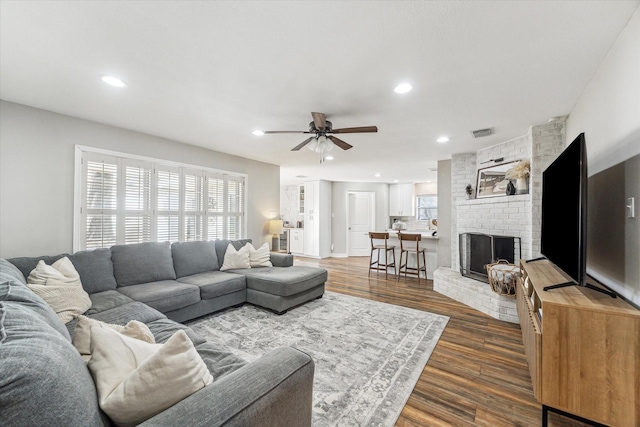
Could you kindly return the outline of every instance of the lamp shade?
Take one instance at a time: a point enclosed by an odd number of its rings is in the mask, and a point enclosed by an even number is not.
[[[283,220],[276,219],[272,219],[269,223],[269,233],[272,234],[276,235],[282,234],[283,230]]]

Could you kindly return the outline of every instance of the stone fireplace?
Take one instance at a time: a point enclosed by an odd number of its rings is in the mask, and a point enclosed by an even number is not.
[[[471,240],[461,236],[477,235],[507,237],[513,240],[513,258],[508,260],[518,266],[520,257],[527,259],[539,256],[541,210],[542,172],[564,148],[564,122],[553,122],[548,124],[531,127],[526,135],[473,153],[452,155],[451,168],[452,201],[451,252],[451,267],[439,267],[434,274],[434,290],[501,320],[518,323],[515,298],[494,293],[489,284],[461,274],[463,270],[481,270],[487,262],[476,260],[466,266],[467,258],[459,256],[471,244]],[[478,170],[496,164],[519,160],[528,158],[531,162],[531,175],[529,179],[529,194],[480,198],[468,198],[465,193],[466,184],[471,184],[475,189]],[[494,254],[502,249],[492,247]],[[480,239],[478,245],[487,245]],[[493,159],[501,159],[498,163]]]
[[[521,245],[519,237],[508,236],[492,235],[481,233],[461,233],[459,236],[459,252],[460,272],[462,276],[489,283],[486,267],[487,264],[494,263],[500,260],[505,260],[512,264],[516,264],[521,257]]]

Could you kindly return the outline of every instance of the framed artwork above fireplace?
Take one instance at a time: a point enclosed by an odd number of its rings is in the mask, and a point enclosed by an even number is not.
[[[478,170],[476,190],[476,198],[480,198],[504,196],[507,196],[507,188],[509,181],[505,176],[507,171],[516,165],[518,161],[509,162],[492,166]]]

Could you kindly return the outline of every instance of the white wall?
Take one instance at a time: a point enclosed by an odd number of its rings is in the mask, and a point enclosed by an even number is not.
[[[82,145],[247,174],[247,236],[255,242],[269,242],[268,225],[269,211],[279,211],[279,167],[217,152],[157,137],[54,113],[0,100],[0,257],[34,256],[72,251],[74,176],[74,145]]]
[[[639,163],[632,158],[640,154],[640,8],[638,8],[575,105],[566,123],[566,143],[570,143],[579,133],[584,132],[587,146],[589,177],[593,176],[610,168],[625,161],[634,167]],[[602,206],[611,211],[607,221],[602,221],[597,224],[590,223],[587,240],[588,250],[587,268],[589,273],[636,304],[640,305],[640,242],[640,181],[637,174],[616,185],[625,186],[620,199],[608,203],[616,203],[618,207]],[[611,222],[615,217],[624,222],[624,250],[624,272],[608,270],[619,268],[590,258],[590,254],[596,254],[599,248],[589,247],[592,243],[608,237],[607,227],[614,226]],[[626,218],[626,197],[635,197],[636,218]],[[590,218],[597,217],[597,207],[590,206]]]
[[[584,131],[587,145],[589,176],[640,153],[640,7],[635,12],[573,108],[566,122],[566,141],[567,145],[574,140],[577,135]]]
[[[352,191],[375,192],[375,200],[376,230],[383,231],[387,228],[386,225],[388,221],[388,184],[382,183],[339,182],[332,182],[332,211],[334,215],[332,219],[332,242],[334,246],[332,253],[334,255],[343,256],[347,254],[347,192]]]

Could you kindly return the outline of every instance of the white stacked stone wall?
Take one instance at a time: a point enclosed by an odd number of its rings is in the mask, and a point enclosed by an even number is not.
[[[464,154],[456,154],[452,155],[451,170],[452,177],[451,178],[451,216],[453,220],[451,227],[451,253],[452,267],[456,269],[459,264],[458,257],[458,235],[456,227],[456,220],[457,215],[456,210],[459,201],[469,200],[465,190],[466,186],[469,184],[473,187],[474,197],[475,193],[477,176],[477,159],[475,153],[466,153]]]
[[[516,306],[515,298],[497,294],[492,291],[489,284],[465,277],[461,276],[459,272],[446,267],[440,267],[434,273],[434,290],[453,299],[471,307],[492,317],[501,320],[513,323],[519,323]]]
[[[532,202],[532,232],[531,236],[532,242],[531,258],[540,257],[541,216],[542,198],[542,173],[558,156],[565,149],[565,121],[558,121],[530,128],[528,136],[531,141],[532,151],[532,167],[530,183],[530,190]]]

